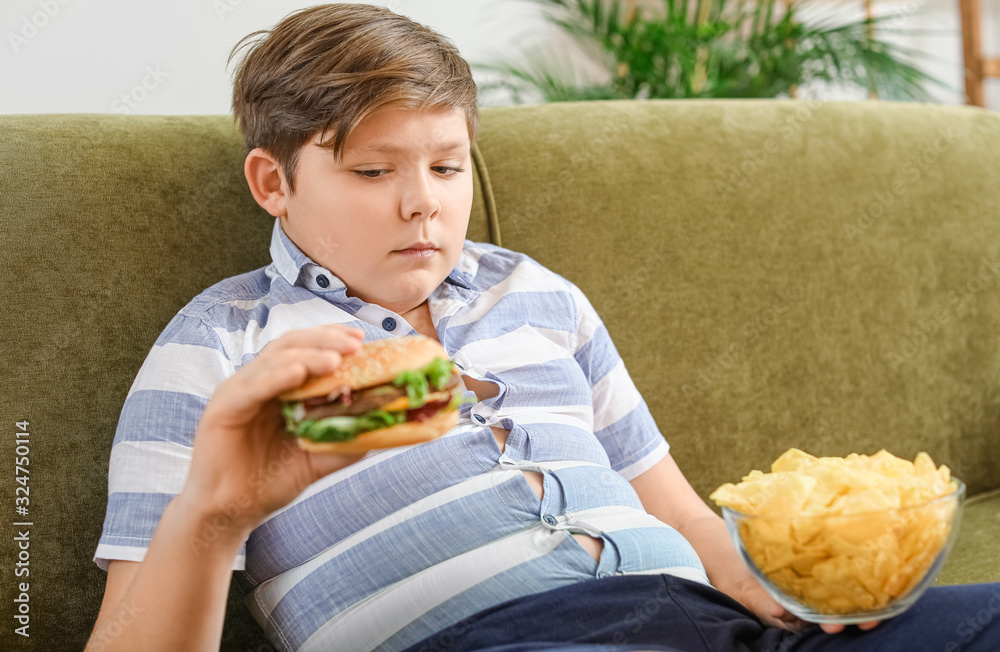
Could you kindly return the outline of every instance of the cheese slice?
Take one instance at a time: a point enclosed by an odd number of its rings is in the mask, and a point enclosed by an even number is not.
[[[410,403],[409,398],[404,396],[397,399],[383,406],[381,409],[388,411],[400,411],[410,409]],[[452,395],[451,391],[442,391],[436,392],[428,393],[425,398],[424,404],[439,401],[450,400]]]

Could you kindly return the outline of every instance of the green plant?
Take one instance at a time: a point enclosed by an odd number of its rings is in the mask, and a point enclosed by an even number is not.
[[[928,101],[927,82],[946,86],[909,62],[919,53],[875,38],[875,29],[899,16],[885,16],[838,24],[829,19],[808,24],[799,18],[800,8],[817,3],[803,0],[785,5],[775,0],[664,0],[662,7],[624,6],[622,0],[532,0],[542,5],[546,18],[574,38],[604,73],[602,79],[588,78],[560,63],[551,51],[535,50],[524,64],[507,61],[477,67],[500,74],[500,80],[484,85],[484,89],[504,88],[519,102],[527,88],[539,92],[546,101],[651,98],[769,98],[794,94],[795,88],[808,82],[821,81],[859,86],[888,99]],[[884,28],[883,32],[916,33]]]

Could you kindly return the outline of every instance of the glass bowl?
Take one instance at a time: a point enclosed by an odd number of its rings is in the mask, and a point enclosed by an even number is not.
[[[722,512],[730,535],[742,559],[772,597],[788,611],[804,621],[816,623],[850,624],[883,619],[898,615],[915,602],[932,583],[942,567],[958,531],[965,492],[965,484],[952,477],[955,490],[951,493],[914,506],[852,515],[810,516],[774,516],[748,515],[724,506]]]

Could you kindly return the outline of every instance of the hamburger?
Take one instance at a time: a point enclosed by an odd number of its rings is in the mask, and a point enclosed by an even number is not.
[[[315,452],[336,453],[355,453],[414,444],[435,439],[457,424],[462,395],[459,373],[441,345],[433,339],[420,335],[369,341],[353,353],[345,355],[339,368],[328,374],[312,378],[303,385],[280,396],[287,429],[302,448]]]

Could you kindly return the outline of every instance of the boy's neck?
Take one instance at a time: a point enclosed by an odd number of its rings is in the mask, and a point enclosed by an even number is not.
[[[439,339],[433,324],[429,308],[428,302],[425,301],[413,309],[400,315],[419,333],[438,341]]]

